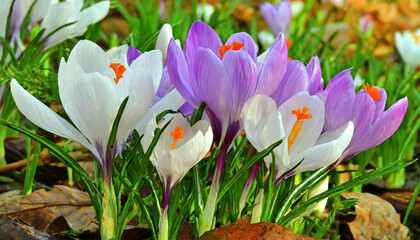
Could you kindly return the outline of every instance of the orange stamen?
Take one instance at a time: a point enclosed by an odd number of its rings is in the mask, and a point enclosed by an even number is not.
[[[290,61],[294,60],[290,57],[288,57],[288,60]]]
[[[290,48],[293,44],[292,40],[288,40],[287,38],[286,42],[287,40],[287,47]]]
[[[176,144],[179,139],[183,138],[184,129],[179,127],[180,126],[176,126],[174,131],[170,133],[171,137],[172,135],[174,139],[173,140],[172,150],[176,149]]]
[[[373,85],[369,86],[369,84],[366,84],[366,86],[363,86],[364,89],[370,96],[374,101],[380,101],[382,99],[380,95],[380,92],[378,88],[374,88],[376,87]]]
[[[244,44],[234,41],[232,44],[232,46],[227,44],[223,46],[221,46],[219,47],[219,51],[221,55],[221,59],[223,59],[224,54],[229,50],[231,49],[234,50],[240,50],[243,46],[244,48]]]
[[[244,130],[242,130],[240,135],[242,136],[246,135],[245,134]]]
[[[415,44],[418,45],[419,45],[420,37],[420,35],[417,35],[413,33],[411,34],[412,36],[413,39],[414,37]]]
[[[292,114],[295,114],[297,118],[297,119],[293,127],[292,128],[290,133],[288,137],[288,150],[289,152],[300,131],[302,126],[305,119],[311,119],[312,117],[312,115],[308,113],[306,113],[310,110],[305,106],[302,110],[298,109],[296,110],[292,110]]]
[[[270,171],[267,171],[267,172],[264,177],[263,180],[264,183],[268,177],[270,173]]]
[[[119,81],[123,76],[123,75],[126,70],[126,68],[122,65],[118,63],[112,63],[108,66],[114,70],[116,78],[115,76],[114,80],[117,85]]]

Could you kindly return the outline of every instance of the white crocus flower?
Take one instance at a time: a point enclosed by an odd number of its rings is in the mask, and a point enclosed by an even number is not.
[[[187,172],[201,160],[209,151],[211,147],[213,139],[213,134],[209,124],[206,120],[201,120],[191,127],[187,119],[178,113],[173,115],[173,119],[162,134],[155,148],[151,157],[151,161],[157,170],[165,188],[171,188],[183,178]],[[154,130],[157,128],[162,128],[170,119],[162,119],[158,125],[154,116],[150,121],[146,128],[142,142],[144,149],[147,149],[154,137]]]
[[[53,3],[43,19],[41,25],[41,29],[46,29],[43,35],[44,38],[55,30],[64,25],[70,23],[75,22],[75,23],[61,29],[56,32],[50,37],[47,40],[44,45],[44,50],[67,39],[79,36],[86,32],[88,26],[101,20],[105,17],[109,10],[110,5],[110,1],[101,1],[85,9],[81,10],[83,4],[83,0],[68,0],[64,2],[60,2],[56,0],[52,0]]]
[[[404,31],[402,35],[400,32],[396,32],[395,35],[395,41],[397,49],[401,56],[404,62],[408,65],[413,68],[417,68],[420,64],[420,28],[415,31],[416,32]]]
[[[260,152],[281,139],[284,139],[283,143],[274,150],[276,169],[276,184],[282,180],[280,176],[297,165],[303,159],[302,163],[291,172],[288,176],[298,173],[330,165],[337,160],[348,145],[352,137],[354,127],[352,122],[349,122],[339,129],[322,133],[324,122],[325,107],[322,101],[316,96],[310,96],[308,92],[300,92],[285,102],[277,109],[275,101],[269,97],[264,95],[257,95],[249,99],[243,108],[242,117],[244,121],[244,129],[247,137],[254,147]],[[268,156],[264,160],[269,170],[272,162],[272,157]]]
[[[206,120],[201,120],[191,127],[188,121],[180,114],[175,114],[167,127],[163,132],[154,149],[150,159],[152,163],[156,168],[163,185],[164,192],[163,196],[158,239],[163,240],[168,239],[168,221],[167,212],[171,190],[187,173],[195,165],[206,156],[213,142],[213,134],[210,126]],[[146,128],[142,141],[143,148],[147,149],[153,140],[154,136],[154,132],[156,128],[161,128],[167,123],[169,119],[163,119],[157,124],[155,114]]]
[[[213,5],[205,3],[203,3],[197,5],[196,13],[198,18],[203,20],[205,22],[209,22],[215,10],[215,8]]]
[[[142,54],[129,67],[122,48],[113,49],[106,53],[97,45],[90,41],[85,40],[79,42],[71,52],[67,62],[62,58],[58,73],[58,82],[60,98],[64,109],[74,126],[31,95],[25,90],[13,79],[11,83],[12,95],[18,108],[28,119],[41,128],[54,134],[79,142],[90,150],[101,164],[105,182],[110,183],[111,166],[116,152],[120,151],[124,142],[139,120],[143,117],[150,107],[157,86],[160,80],[162,69],[161,52],[157,50]],[[111,129],[121,103],[128,95],[130,97],[119,124],[116,140],[114,153],[107,147]]]

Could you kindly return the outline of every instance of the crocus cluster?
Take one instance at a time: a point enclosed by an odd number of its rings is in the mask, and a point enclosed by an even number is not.
[[[73,125],[47,107],[22,88],[16,80],[12,80],[11,91],[17,106],[28,119],[40,127],[57,135],[80,142],[92,152],[101,165],[105,184],[111,185],[112,163],[116,155],[124,149],[128,137],[135,128],[143,137],[141,143],[146,150],[155,138],[155,130],[168,124],[153,150],[150,161],[156,169],[162,183],[163,195],[159,234],[160,239],[168,239],[168,221],[167,212],[171,190],[186,175],[189,170],[205,157],[214,141],[219,151],[210,190],[204,210],[198,218],[200,235],[211,228],[215,209],[217,196],[227,153],[234,139],[244,130],[247,138],[258,153],[277,142],[283,140],[264,161],[268,169],[274,169],[274,185],[295,174],[342,163],[361,152],[376,146],[390,137],[399,128],[407,109],[407,98],[401,99],[385,111],[386,90],[368,84],[357,94],[349,69],[343,71],[332,79],[325,88],[319,59],[315,55],[307,65],[297,60],[289,60],[285,35],[281,32],[267,51],[258,56],[255,41],[246,33],[234,33],[224,44],[213,28],[198,20],[192,26],[186,38],[183,51],[179,42],[173,39],[171,27],[165,24],[157,40],[156,50],[141,54],[136,48],[124,45],[105,52],[97,45],[89,41],[81,41],[75,46],[67,60],[62,59],[58,73],[58,80],[61,102]],[[181,113],[168,115],[157,122],[156,115],[167,109],[177,110],[198,108],[204,101],[205,105],[203,119],[192,126]],[[128,95],[129,99],[120,121],[115,142],[109,147],[109,139],[113,123],[121,104]],[[255,212],[260,212],[264,191],[260,190],[255,203]],[[262,162],[252,169],[247,184],[251,184]],[[240,205],[242,210],[250,187],[246,186]],[[253,220],[258,221],[259,217],[254,214]]]

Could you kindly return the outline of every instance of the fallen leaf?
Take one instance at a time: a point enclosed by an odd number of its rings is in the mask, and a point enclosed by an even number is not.
[[[15,240],[46,240],[54,239],[56,238],[51,238],[50,234],[42,233],[34,229],[34,227],[18,219],[12,219],[6,216],[0,216],[0,239]]]
[[[196,240],[211,240],[215,239],[222,240],[228,239],[233,240],[237,239],[244,240],[252,240],[256,239],[263,240],[286,239],[301,240],[306,240],[317,239],[294,233],[293,231],[282,226],[278,224],[264,222],[252,224],[250,224],[250,216],[243,218],[232,224],[227,225],[223,227],[212,230],[206,233]],[[179,239],[189,239],[187,238],[178,238]]]
[[[96,231],[98,227],[96,220],[94,208],[88,194],[82,191],[68,187],[59,185],[56,185],[51,191],[47,191],[44,189],[38,190],[26,196],[16,196],[9,198],[7,202],[0,202],[0,215],[6,215],[12,217],[17,217],[27,222],[35,227],[38,231],[42,231],[48,227],[53,221],[60,217],[64,217],[71,229],[75,231],[87,230],[92,231]]]
[[[358,204],[355,206],[356,212],[356,217],[354,221],[349,223],[348,224],[354,238],[359,240],[384,239],[392,239],[398,240],[409,239],[408,235],[409,231],[407,227],[401,224],[399,215],[390,203],[375,195],[368,193],[361,193],[348,192],[341,194],[346,198],[355,198],[359,200]]]

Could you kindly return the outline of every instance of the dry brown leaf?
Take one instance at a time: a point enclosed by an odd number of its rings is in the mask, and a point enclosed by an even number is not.
[[[367,193],[361,193],[347,192],[342,194],[345,198],[357,198],[360,202],[355,206],[356,210],[356,219],[352,222],[348,223],[354,239],[363,240],[387,239],[398,240],[409,239],[408,234],[409,231],[407,227],[401,224],[399,215],[390,203],[375,195]]]
[[[56,185],[51,191],[47,191],[44,189],[38,190],[26,196],[16,196],[9,198],[7,202],[0,203],[0,215],[6,215],[12,217],[17,217],[33,225],[37,230],[42,231],[48,227],[53,221],[60,217],[64,217],[72,230],[77,231],[83,230],[96,231],[98,227],[96,220],[94,208],[88,194],[82,191],[68,187],[59,185]]]
[[[212,230],[206,233],[196,240],[210,240],[216,239],[223,240],[227,239],[240,240],[252,240],[256,239],[263,240],[288,239],[299,240],[308,240],[317,239],[294,233],[293,231],[282,226],[278,224],[264,222],[252,224],[250,224],[250,220],[249,216],[232,223],[223,227]],[[178,239],[190,239],[187,237],[182,237],[178,236]]]

